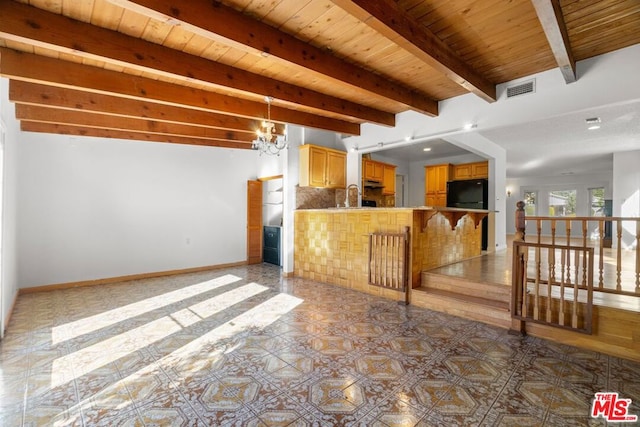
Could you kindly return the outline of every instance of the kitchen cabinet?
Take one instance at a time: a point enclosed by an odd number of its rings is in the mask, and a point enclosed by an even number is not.
[[[453,166],[453,176],[452,180],[463,180],[481,178],[488,178],[488,161],[483,162],[479,162],[460,164]]]
[[[452,164],[442,164],[440,165],[435,165],[425,166],[425,206],[432,206],[445,207],[446,205],[447,193],[447,183],[452,175]]]
[[[300,146],[300,166],[299,185],[309,187],[334,188],[346,188],[346,152],[308,144]]]
[[[395,195],[396,179],[396,166],[388,164],[384,164],[383,181],[382,179],[383,186],[382,195]]]
[[[367,159],[363,159],[363,179],[369,181],[382,182],[384,178],[384,163]]]

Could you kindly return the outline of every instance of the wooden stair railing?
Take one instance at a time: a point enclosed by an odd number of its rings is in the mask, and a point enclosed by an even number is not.
[[[553,217],[525,216],[524,202],[518,201],[515,220],[516,230],[513,249],[512,312],[512,329],[524,333],[525,321],[533,321],[590,333],[592,325],[591,317],[594,291],[640,298],[640,218],[632,217]],[[535,243],[525,242],[526,221],[535,222]],[[610,223],[615,233],[615,250],[609,250],[605,230]],[[633,238],[632,244],[626,243],[634,249],[623,252],[625,232]],[[564,236],[559,236],[558,225],[564,225]],[[589,235],[590,225],[597,238],[592,240]],[[578,235],[572,236],[572,230],[579,230]],[[596,268],[595,261],[595,255],[598,259]],[[562,239],[566,244],[558,243]],[[572,228],[576,222],[578,227]],[[544,235],[545,230],[550,234]]]
[[[514,241],[513,281],[511,311],[513,319],[540,323],[590,334],[592,330],[593,292],[593,248]]]
[[[369,265],[368,282],[371,285],[378,286],[400,292],[404,292],[404,303],[408,305],[409,254],[409,227],[405,227],[403,233],[373,233],[369,235]]]
[[[593,247],[598,261],[594,267],[594,287],[599,292],[640,297],[640,217],[556,217],[524,216],[524,202],[516,212],[516,218],[521,217],[522,224],[516,223],[516,240],[524,240],[525,222],[536,222],[534,241],[541,244],[544,237],[554,246],[562,239],[567,246],[575,246],[577,241],[583,247]],[[611,223],[614,245],[615,249],[609,251],[605,234],[605,228]],[[627,245],[636,249],[624,250],[625,243],[623,239],[626,233],[634,241],[630,245],[627,240]],[[558,236],[558,229],[561,224],[565,227],[565,236]],[[594,231],[595,239],[590,238],[589,229]],[[573,260],[568,258],[565,263],[570,267]],[[545,229],[551,233],[547,236],[542,235]],[[572,280],[571,276],[565,278],[569,284]],[[551,275],[551,281],[558,279],[555,275]],[[578,234],[572,235],[574,230],[579,230]]]

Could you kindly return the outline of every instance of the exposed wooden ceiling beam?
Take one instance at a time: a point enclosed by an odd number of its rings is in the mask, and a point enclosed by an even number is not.
[[[198,82],[212,87],[234,91],[237,95],[258,99],[266,95],[274,97],[278,101],[296,108],[305,107],[311,112],[330,112],[348,120],[369,122],[389,126],[395,126],[395,115],[390,113],[331,96],[305,88],[192,55],[120,33],[75,20],[11,0],[0,0],[0,37],[9,40],[19,42],[95,60],[103,61],[143,72],[149,72],[189,82]]]
[[[411,109],[433,116],[438,115],[438,103],[424,94],[397,84],[384,77],[373,73],[363,68],[342,60],[323,50],[300,40],[267,24],[263,23],[217,1],[201,0],[182,1],[168,0],[107,0],[112,3],[159,21],[174,23],[198,35],[232,45],[255,54],[267,54],[320,73],[337,80],[363,89],[375,94],[401,103]]]
[[[396,0],[332,0],[332,2],[371,27],[443,74],[451,80],[490,103],[496,100],[496,92],[495,85],[482,76],[460,58],[441,40],[424,26],[420,24],[398,5]]]
[[[21,104],[47,106],[65,109],[100,113],[133,118],[142,118],[171,123],[183,123],[221,129],[241,131],[254,133],[261,127],[261,121],[234,116],[155,103],[64,88],[15,80],[11,80],[9,84],[9,100]],[[275,122],[276,132],[281,135],[284,131],[284,125]]]
[[[0,48],[0,75],[16,80],[47,84],[66,88],[83,90],[133,99],[150,101],[174,106],[185,107],[250,118],[265,119],[267,115],[266,103],[262,103],[168,83],[89,66],[27,53],[21,53],[10,49]],[[360,135],[360,124],[275,106],[271,108],[271,120],[283,123],[290,123],[313,128],[323,129],[345,134]]]
[[[567,84],[576,81],[576,64],[573,55],[564,18],[559,0],[532,0],[535,9],[557,63]]]
[[[114,138],[126,140],[131,140],[151,142],[158,142],[217,147],[244,149],[251,149],[251,144],[242,142],[219,140],[221,141],[190,138],[175,136],[133,132],[82,127],[70,125],[43,123],[24,121],[20,123],[22,131],[79,136],[87,136],[105,138]]]
[[[22,121],[32,121],[45,123],[64,124],[85,127],[149,133],[179,136],[191,138],[250,142],[255,139],[255,133],[241,132],[181,124],[162,122],[144,119],[119,117],[90,112],[66,110],[40,106],[17,104],[15,110],[16,118]]]

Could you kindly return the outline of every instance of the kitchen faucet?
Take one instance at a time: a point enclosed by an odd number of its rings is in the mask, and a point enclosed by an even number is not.
[[[345,207],[350,207],[349,202],[349,193],[351,188],[354,187],[357,189],[357,194],[359,195],[361,194],[359,186],[356,184],[351,184],[347,187],[346,192],[345,203]]]

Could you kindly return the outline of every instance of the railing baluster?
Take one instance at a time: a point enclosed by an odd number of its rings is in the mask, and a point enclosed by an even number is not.
[[[577,312],[578,302],[579,291],[578,286],[578,280],[576,280],[574,284],[573,293],[574,293],[573,297],[572,312],[572,319],[571,324],[573,328],[577,328],[578,322],[578,316]],[[583,270],[587,263],[586,252],[583,252]],[[579,251],[576,251],[576,259],[579,259]],[[577,268],[577,263],[576,266]]]
[[[389,262],[388,258],[389,244],[389,236],[385,235],[384,238],[384,243],[385,247],[383,253],[384,262],[383,263],[384,271],[383,276],[384,274],[384,286],[386,287],[388,286],[389,270]]]
[[[599,273],[598,286],[601,290],[604,286],[604,247],[605,225],[605,221],[601,219],[599,222]]]
[[[567,246],[571,246],[571,229],[572,225],[570,219],[565,220],[566,228]],[[566,283],[570,284],[571,282],[571,257],[567,256],[566,282]]]
[[[537,242],[538,244],[541,243],[542,224],[541,218],[536,220],[537,230]]]
[[[528,264],[529,250],[525,247],[523,254],[523,269],[522,292],[522,316],[528,316],[528,295],[527,291],[528,285]]]
[[[622,254],[622,220],[618,219],[617,222],[617,252],[616,275],[616,290],[619,291],[621,290],[621,276]]]
[[[541,272],[541,254],[540,247],[535,247],[535,257],[536,271],[534,291],[534,304],[533,317],[535,320],[539,320],[539,292]]]
[[[551,219],[551,232],[552,242],[551,244],[555,246],[556,225],[556,221],[555,219]]]
[[[585,247],[587,246],[587,242],[588,224],[588,220],[583,219],[581,222],[582,222],[582,226],[583,242],[583,247]]]
[[[563,274],[560,281],[560,293],[559,310],[558,321],[559,325],[564,326],[564,304],[565,284],[565,280]],[[562,248],[561,253],[561,262],[564,267],[565,262],[565,258],[570,259],[571,253]]]
[[[555,282],[555,251],[553,248],[549,248],[551,249],[548,249],[548,262],[549,279],[548,281],[550,285]]]
[[[547,299],[546,306],[547,304],[546,315],[546,321],[551,323],[551,290],[553,281],[551,273],[547,285]],[[555,271],[555,251],[554,247],[548,249],[549,266],[550,264],[549,270],[550,272]]]
[[[400,237],[398,236],[393,236],[393,250],[391,254],[392,260],[391,259],[392,275],[392,287],[399,288],[398,278],[399,276],[399,259]]]

